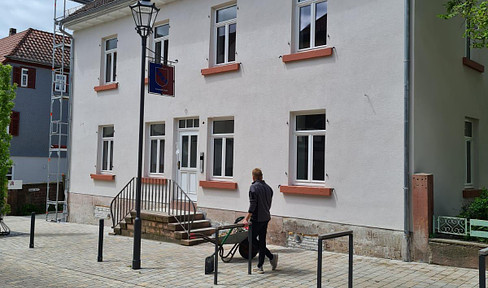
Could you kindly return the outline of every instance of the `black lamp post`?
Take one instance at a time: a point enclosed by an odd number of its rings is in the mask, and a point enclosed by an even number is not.
[[[141,220],[140,216],[141,204],[141,189],[142,167],[143,143],[144,114],[145,84],[145,69],[147,37],[151,34],[159,10],[155,5],[148,0],[142,0],[130,6],[135,24],[137,33],[141,36],[142,42],[141,76],[140,89],[140,109],[139,130],[138,163],[136,190],[136,216],[134,224],[134,237],[133,256],[132,269],[140,269],[141,265],[140,255],[141,253]]]

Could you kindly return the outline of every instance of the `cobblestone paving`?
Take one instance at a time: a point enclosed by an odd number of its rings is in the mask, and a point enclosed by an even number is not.
[[[108,235],[110,228],[106,227],[105,232],[103,262],[97,262],[98,226],[67,223],[51,223],[41,219],[36,220],[35,249],[29,249],[30,217],[6,217],[5,222],[11,227],[12,235],[0,238],[0,287],[213,287],[213,275],[204,275],[204,259],[213,253],[213,246],[206,244],[188,247],[170,243],[142,240],[141,270],[131,270],[133,239],[126,237]],[[397,261],[359,256],[354,256],[354,287],[477,287],[478,275],[476,270]],[[270,246],[270,251],[280,253],[278,269],[272,272],[268,261],[264,264],[265,274],[247,275],[247,261],[241,258],[238,253],[231,263],[219,263],[219,287],[314,287],[316,283],[316,252],[285,248],[278,246]],[[324,252],[323,267],[323,287],[347,287],[347,255],[334,253]]]

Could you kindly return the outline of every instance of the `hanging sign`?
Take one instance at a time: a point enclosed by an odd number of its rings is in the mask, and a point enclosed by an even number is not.
[[[164,95],[169,96],[174,96],[174,66],[164,65],[159,63],[155,63],[149,62],[149,93]]]

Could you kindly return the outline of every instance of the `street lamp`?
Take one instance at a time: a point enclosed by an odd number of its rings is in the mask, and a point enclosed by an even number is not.
[[[144,115],[145,69],[147,38],[151,33],[159,10],[155,5],[148,0],[142,0],[130,6],[135,24],[137,33],[141,36],[142,42],[141,74],[140,91],[140,108],[139,131],[138,162],[138,166],[136,188],[136,216],[134,224],[134,237],[133,256],[132,269],[140,269],[141,239],[141,220],[140,216],[141,204],[141,190],[142,168],[143,142]]]

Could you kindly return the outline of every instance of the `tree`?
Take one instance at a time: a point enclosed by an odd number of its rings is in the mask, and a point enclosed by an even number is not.
[[[5,66],[0,63],[0,216],[10,212],[10,207],[7,202],[8,183],[6,176],[12,164],[9,151],[11,136],[7,131],[7,128],[10,123],[11,110],[14,106],[14,102],[16,85],[11,85],[11,72],[12,68],[9,64]]]
[[[488,0],[448,0],[445,5],[446,9],[446,14],[439,16],[444,19],[450,19],[457,16],[460,16],[465,19],[467,24],[464,36],[470,39],[472,47],[479,48],[488,48]]]

